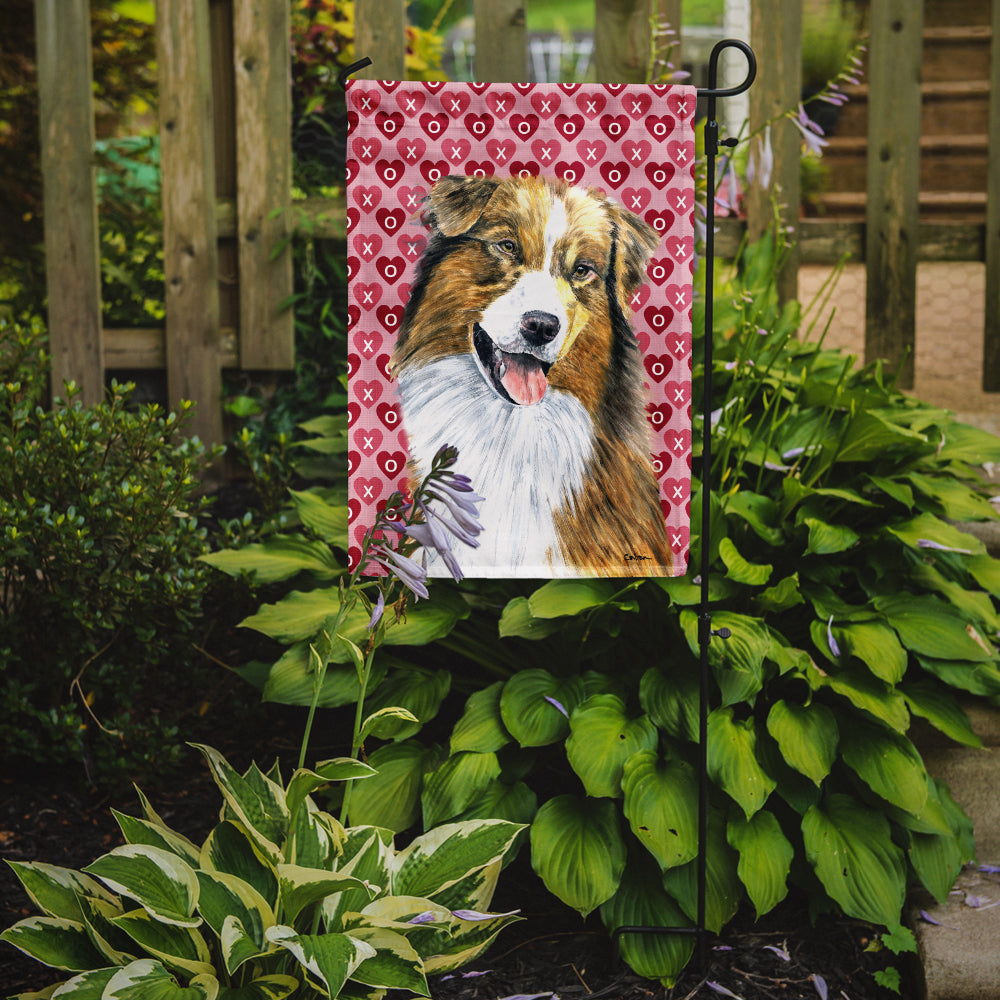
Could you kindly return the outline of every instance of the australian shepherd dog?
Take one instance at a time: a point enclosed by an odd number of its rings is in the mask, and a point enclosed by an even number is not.
[[[424,221],[430,228],[391,360],[410,444],[411,468],[418,477],[444,442],[458,447],[457,466],[482,496],[480,548],[458,553],[462,568],[471,576],[637,576],[669,574],[672,560],[651,459],[640,350],[626,318],[630,296],[645,280],[646,264],[660,237],[647,223],[604,197],[551,179],[447,176],[437,182],[427,197]]]

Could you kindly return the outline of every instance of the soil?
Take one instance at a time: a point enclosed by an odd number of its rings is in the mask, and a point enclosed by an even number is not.
[[[824,997],[853,1000],[885,1000],[893,995],[875,984],[873,974],[892,964],[903,974],[901,996],[918,996],[909,968],[883,951],[866,950],[875,938],[872,928],[858,922],[828,917],[811,926],[803,900],[789,900],[757,924],[749,913],[740,913],[720,937],[706,936],[703,969],[695,958],[672,990],[634,975],[618,958],[595,916],[584,922],[546,892],[523,856],[504,872],[493,908],[502,911],[519,908],[526,919],[501,933],[494,946],[469,968],[446,978],[430,978],[434,1000],[499,1000],[503,998],[646,1000],[685,1000],[734,996],[748,1000],[765,1000]],[[139,808],[133,791],[106,795],[59,775],[6,776],[0,780],[0,859],[35,860],[78,869],[122,842],[111,807],[137,816]],[[198,841],[214,824],[220,797],[199,756],[192,751],[191,766],[147,793],[166,823]],[[64,978],[5,944],[0,944],[0,996],[40,988]],[[248,761],[254,735],[257,745],[293,749],[292,721],[279,713],[268,721],[268,733],[241,734],[238,739],[219,739],[216,744],[236,765]],[[32,906],[9,868],[0,865],[0,928],[33,914]]]

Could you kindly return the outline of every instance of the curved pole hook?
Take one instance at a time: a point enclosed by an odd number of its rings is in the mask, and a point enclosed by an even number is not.
[[[757,71],[756,57],[750,45],[739,39],[723,39],[715,44],[709,57],[709,88],[698,88],[698,96],[712,98],[734,96],[742,93],[749,89],[755,79]],[[726,48],[736,48],[743,52],[747,60],[748,66],[747,76],[742,83],[734,87],[717,89],[718,61],[721,54]]]
[[[337,77],[338,85],[344,90],[349,77],[353,74],[363,69],[372,64],[372,60],[368,57],[363,58],[341,69]]]

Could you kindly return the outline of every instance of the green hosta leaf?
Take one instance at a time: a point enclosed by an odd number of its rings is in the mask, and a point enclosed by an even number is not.
[[[950,738],[963,745],[976,748],[983,746],[982,741],[973,729],[969,718],[950,690],[930,680],[908,682],[899,687],[911,712],[925,719]]]
[[[528,598],[529,609],[533,617],[543,619],[579,614],[584,611],[606,604],[615,594],[618,588],[610,581],[595,579],[556,579],[546,583]]]
[[[210,953],[202,935],[194,929],[160,922],[141,908],[113,918],[112,923],[123,931],[146,951],[172,969],[178,969],[189,975],[208,975],[213,973]]]
[[[726,841],[726,827],[722,815],[713,811],[708,818],[706,853],[706,892],[705,927],[717,934],[735,913],[744,895],[743,887],[737,875],[737,857]],[[696,920],[698,907],[697,875],[698,861],[694,860],[684,865],[670,869],[663,873],[662,881],[666,890],[679,904],[686,915],[692,920]]]
[[[708,721],[708,771],[710,778],[738,803],[748,818],[761,808],[776,784],[758,763],[756,752],[757,737],[753,718],[738,722],[733,717],[733,708],[718,708],[710,713]]]
[[[910,578],[916,586],[911,589],[923,589],[936,593],[968,619],[983,628],[987,633],[995,636],[1000,630],[1000,620],[991,595],[982,591],[969,589],[967,585],[958,583],[947,578],[932,565],[926,562],[914,567]]]
[[[522,826],[499,820],[478,820],[443,825],[419,836],[394,858],[392,877],[392,893],[434,898],[454,884],[480,870],[500,861],[513,844]]]
[[[874,598],[874,604],[897,632],[904,646],[921,655],[946,660],[956,659],[983,662],[996,659],[996,652],[965,618],[946,604],[931,596],[886,595]]]
[[[501,615],[498,634],[501,638],[518,637],[533,640],[540,640],[562,630],[565,624],[556,619],[552,620],[536,618],[532,615],[528,599],[524,597],[516,597],[508,602]]]
[[[870,475],[865,477],[870,483],[890,497],[894,501],[910,510],[914,504],[913,490],[903,482],[886,477]]]
[[[847,550],[856,544],[860,536],[852,529],[845,525],[835,525],[815,518],[805,517],[802,522],[808,527],[808,542],[805,554],[822,555],[836,554]]]
[[[254,842],[243,825],[230,821],[223,821],[211,832],[202,847],[199,867],[206,871],[223,873],[234,876],[251,885],[273,908],[277,903],[277,877],[272,864]]]
[[[907,737],[855,718],[851,720],[849,737],[841,741],[840,752],[845,762],[878,795],[907,812],[920,815],[927,798],[927,774],[919,754]]]
[[[355,780],[369,778],[377,774],[375,768],[354,758],[344,757],[318,762],[314,770],[297,769],[289,782],[286,794],[286,806],[290,813],[296,813],[306,798],[318,789],[334,781]]]
[[[374,691],[366,702],[366,707],[372,712],[387,708],[402,708],[410,712],[418,721],[386,720],[380,725],[379,738],[402,740],[415,735],[422,725],[435,717],[444,698],[450,689],[451,677],[449,672],[442,670],[435,671],[412,667],[394,671]]]
[[[271,667],[263,684],[262,695],[263,700],[282,704],[310,706],[315,696],[316,675],[311,662],[309,642],[300,642],[291,645]],[[356,702],[360,691],[357,674],[353,666],[340,666],[331,662],[324,674],[316,707],[335,708]],[[385,676],[388,657],[382,656],[375,659],[368,687],[376,687]],[[347,657],[344,643],[335,643],[333,655]]]
[[[43,964],[59,969],[70,971],[80,971],[105,966],[105,960],[95,949],[83,924],[69,919],[53,917],[35,916],[20,921],[0,933],[0,940],[7,942]]]
[[[949,686],[977,695],[986,696],[1000,695],[1000,669],[992,663],[985,662],[977,663],[966,661],[952,661],[935,659],[931,657],[918,656],[917,660],[923,669]]]
[[[922,883],[939,903],[945,903],[960,871],[966,859],[957,836],[953,833],[941,834],[912,832],[910,836],[909,859]]]
[[[403,738],[418,731],[422,724],[420,719],[406,708],[395,706],[379,709],[365,718],[359,733],[359,738],[364,741],[370,736],[385,740],[391,739],[398,735]]]
[[[198,975],[185,987],[180,986],[175,978],[157,960],[143,959],[134,962],[119,971],[109,980],[102,995],[102,1000],[216,1000],[219,993],[219,982],[210,974]]]
[[[727,515],[733,515],[745,521],[760,538],[772,547],[779,547],[784,539],[779,508],[772,498],[745,490],[741,490],[728,497],[725,502]]]
[[[945,476],[927,476],[917,473],[909,473],[906,478],[914,485],[919,492],[939,506],[943,516],[953,521],[995,520],[996,514],[988,499],[953,477]]]
[[[938,461],[958,461],[977,466],[985,462],[999,462],[1000,458],[997,435],[983,429],[954,421],[948,421],[943,434],[944,440],[937,453]]]
[[[426,776],[421,800],[425,828],[429,828],[456,817],[471,805],[500,774],[501,768],[494,753],[465,752],[452,755],[436,770]]]
[[[378,771],[376,775],[353,788],[350,803],[350,818],[352,825],[368,825],[385,828],[400,833],[414,824],[420,816],[420,797],[425,773],[437,765],[439,758],[436,751],[425,747],[415,741],[406,741],[381,747],[369,756],[369,763]]]
[[[872,411],[866,410],[858,413],[851,422],[849,427],[842,440],[836,458],[839,463],[869,461],[879,457],[891,448],[926,444],[926,438],[922,435],[890,422]]]
[[[422,996],[430,996],[421,957],[403,935],[385,928],[360,926],[351,930],[351,936],[372,946],[375,950],[375,955],[365,960],[351,975],[352,980],[369,986],[387,989],[403,989]]]
[[[805,598],[800,594],[799,573],[795,573],[782,579],[775,585],[766,589],[755,597],[756,606],[764,613],[770,612],[775,613],[787,610],[805,602]]]
[[[505,683],[500,700],[501,715],[504,726],[522,746],[544,746],[563,739],[569,731],[569,716],[584,697],[582,680],[577,677],[559,679],[543,669],[529,669],[517,673]]]
[[[284,1000],[292,995],[300,984],[299,980],[287,975],[274,974],[260,977],[245,985],[238,987],[223,988],[219,994],[218,1000]]]
[[[656,860],[662,870],[688,863],[698,852],[697,782],[690,766],[678,760],[660,760],[652,749],[635,753],[625,763],[622,784],[624,795],[624,813],[635,836]]]
[[[319,935],[299,935],[289,926],[278,925],[267,930],[267,937],[270,942],[289,951],[314,980],[321,984],[328,992],[331,997],[337,996],[344,985],[363,961],[375,957],[375,949],[367,943],[343,933],[335,933]]]
[[[463,715],[454,726],[450,743],[451,752],[470,751],[483,753],[494,752],[509,743],[511,738],[503,724],[500,709],[500,697],[503,687],[503,681],[498,681],[468,697]]]
[[[697,673],[690,664],[679,662],[672,665],[669,674],[659,667],[651,667],[643,675],[640,682],[639,697],[640,705],[656,725],[673,737],[680,740],[697,741],[699,729],[699,681]]]
[[[523,782],[508,784],[501,780],[497,780],[490,783],[476,800],[456,818],[462,820],[496,818],[519,824],[527,825],[531,823],[537,811],[538,806],[536,794]]]
[[[330,504],[318,492],[289,490],[293,505],[302,523],[317,535],[324,541],[346,551],[348,544],[348,509],[346,504]]]
[[[287,832],[288,815],[283,788],[266,778],[256,783],[238,774],[218,752],[208,746],[194,744],[206,757],[215,780],[228,806],[249,832],[268,859],[275,863],[281,855],[278,847]]]
[[[270,905],[251,885],[233,876],[222,873],[199,871],[198,876],[200,887],[199,910],[207,923],[225,945],[227,936],[241,941],[249,939],[251,954],[238,954],[232,946],[224,949],[228,973],[232,975],[243,961],[260,953],[265,950],[264,930],[275,923],[275,917]],[[227,920],[239,922],[238,934],[232,929],[224,936],[224,930]]]
[[[98,877],[113,891],[136,901],[154,918],[165,923],[185,927],[195,927],[202,921],[195,913],[199,892],[198,880],[191,866],[171,852],[151,846],[129,844],[114,849],[88,866],[85,871]]]
[[[965,567],[980,586],[995,597],[1000,596],[1000,560],[988,555],[980,555],[964,560]]]
[[[38,862],[7,861],[36,907],[48,916],[65,918],[74,921],[79,921],[84,917],[78,897],[89,896],[113,903],[116,899],[95,879],[74,870]]]
[[[888,926],[899,923],[905,892],[905,867],[902,852],[892,841],[889,823],[882,814],[843,794],[832,794],[822,803],[810,808],[803,819],[802,828],[807,858],[827,892],[841,907],[848,916]]]
[[[631,720],[626,715],[624,702],[615,695],[593,695],[575,709],[570,720],[571,733],[566,742],[566,754],[570,765],[581,780],[588,795],[596,797],[620,798],[623,766],[628,758],[638,750],[654,750],[658,741],[658,731],[647,715]]]
[[[860,622],[833,627],[833,633],[843,652],[855,656],[867,665],[873,675],[891,685],[897,684],[906,672],[907,654],[893,630],[877,622]]]
[[[872,676],[868,670],[843,667],[830,674],[824,674],[813,666],[807,670],[806,677],[813,689],[826,688],[845,698],[856,707],[868,712],[899,732],[905,732],[909,724],[909,714],[901,694],[883,682]]]
[[[192,866],[198,865],[199,848],[184,836],[160,824],[126,815],[113,809],[112,812],[127,842],[131,844],[143,844],[156,847],[173,853]]]
[[[532,866],[552,893],[585,916],[612,896],[617,890],[625,867],[626,849],[620,830],[616,806],[610,800],[580,799],[567,794],[549,799],[538,811],[530,833]]]
[[[767,729],[778,744],[783,758],[792,767],[809,778],[818,786],[829,773],[835,760],[839,733],[834,713],[827,707],[817,702],[804,706],[778,699],[773,705],[767,718]]]
[[[678,905],[663,889],[654,865],[637,857],[630,858],[618,889],[612,897],[600,906],[600,914],[606,928],[612,933],[620,927],[650,926],[655,927],[689,927],[690,922]],[[625,933],[619,939],[620,955],[638,975],[657,980],[671,987],[690,959],[694,948],[694,935],[668,934]]]
[[[238,549],[223,550],[200,556],[201,560],[232,576],[249,575],[256,584],[267,584],[285,580],[305,571],[321,580],[329,580],[344,572],[325,542],[311,541],[298,536],[272,535],[264,543],[252,543]]]
[[[923,549],[926,543],[975,555],[985,554],[985,544],[975,537],[929,513],[923,513],[907,521],[888,526],[886,530],[912,549]]]
[[[754,564],[749,562],[741,555],[733,542],[726,536],[719,543],[719,555],[727,568],[727,576],[735,582],[751,586],[762,586],[767,583],[773,571],[773,564]]]
[[[281,897],[283,917],[293,922],[304,908],[329,896],[350,889],[358,889],[367,890],[362,881],[352,876],[339,872],[327,871],[280,863],[277,867]]]
[[[771,646],[770,634],[760,619],[729,612],[717,612],[712,615],[712,630],[729,629],[730,637],[713,636],[709,645],[708,657],[723,695],[723,704],[729,705],[744,701],[751,701],[763,685],[763,665]],[[698,616],[693,612],[684,610],[679,618],[693,656],[700,656],[698,633]]]
[[[758,919],[779,903],[788,894],[787,880],[795,850],[783,833],[775,815],[763,809],[748,820],[737,816],[727,825],[728,844],[740,853],[737,872],[755,908]]]

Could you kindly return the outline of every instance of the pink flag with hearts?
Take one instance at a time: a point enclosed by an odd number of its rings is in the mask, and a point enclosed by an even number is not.
[[[510,578],[680,575],[687,571],[691,451],[691,322],[694,239],[695,89],[681,86],[604,84],[504,84],[348,81],[349,531],[352,567],[360,556],[361,540],[390,495],[422,477],[442,444],[459,449],[454,471],[466,474],[481,497],[479,546],[454,552],[467,576]],[[432,558],[428,575],[447,575]]]

